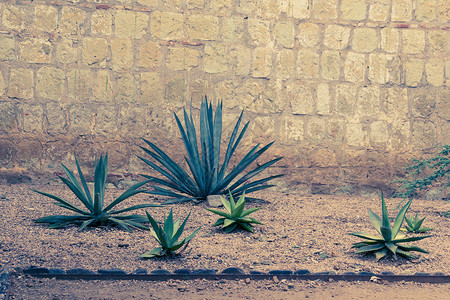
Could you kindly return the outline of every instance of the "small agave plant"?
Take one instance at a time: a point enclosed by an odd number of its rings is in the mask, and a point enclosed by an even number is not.
[[[219,195],[231,191],[234,197],[240,196],[244,191],[248,193],[272,187],[268,182],[283,175],[275,175],[252,181],[250,180],[283,157],[278,157],[253,168],[245,174],[241,174],[267,150],[274,142],[268,144],[261,148],[259,144],[255,146],[231,169],[227,170],[233,156],[248,127],[249,123],[245,124],[239,133],[239,129],[243,115],[242,111],[231,134],[224,157],[221,160],[222,114],[222,103],[218,104],[214,115],[212,106],[206,99],[201,103],[200,114],[199,141],[197,137],[197,131],[195,127],[191,111],[190,116],[184,109],[184,128],[176,113],[175,118],[187,153],[186,160],[189,170],[186,170],[172,159],[153,143],[145,139],[142,140],[151,148],[140,148],[155,160],[153,161],[140,157],[139,158],[166,178],[144,176],[157,184],[148,193],[167,196],[171,198],[164,204],[194,200],[199,201],[205,200],[208,195]]]
[[[422,227],[422,224],[425,218],[425,217],[421,219],[418,219],[418,214],[417,212],[414,219],[412,216],[410,218],[406,217],[405,218],[407,225],[405,225],[405,231],[416,233],[424,233],[433,229],[433,228],[426,227]]]
[[[152,207],[161,207],[161,205],[153,204],[141,204],[118,210],[112,209],[117,205],[136,194],[143,193],[145,190],[138,189],[151,180],[147,180],[139,183],[131,187],[108,205],[104,208],[104,201],[107,175],[108,155],[103,156],[99,160],[95,162],[94,191],[93,196],[89,189],[76,157],[75,159],[80,179],[80,183],[71,171],[67,167],[62,164],[63,169],[68,178],[58,176],[68,187],[86,208],[77,206],[57,196],[44,192],[35,190],[33,191],[58,201],[54,204],[76,213],[73,215],[54,215],[40,218],[34,221],[40,223],[48,223],[50,228],[61,228],[71,224],[80,225],[78,230],[81,231],[88,226],[95,226],[111,224],[115,224],[128,231],[131,232],[130,227],[145,229],[149,228],[142,223],[147,221],[145,216],[133,214],[122,214],[127,212],[143,208]]]
[[[184,230],[184,228],[190,215],[188,215],[180,226],[180,219],[178,219],[174,222],[172,210],[172,208],[167,218],[164,216],[163,226],[160,226],[148,212],[146,212],[148,220],[151,225],[151,232],[153,236],[157,241],[160,245],[160,246],[144,253],[140,257],[145,259],[149,258],[160,257],[165,255],[172,256],[179,254],[185,250],[189,243],[192,238],[196,235],[200,228],[198,228],[186,238],[179,240]],[[184,248],[177,253],[176,251],[183,247]]]
[[[250,214],[260,209],[261,208],[251,208],[244,211],[245,201],[245,193],[242,194],[236,204],[233,197],[230,191],[229,195],[230,201],[228,201],[222,197],[220,197],[222,203],[226,210],[226,212],[221,211],[212,209],[206,209],[209,211],[221,216],[212,226],[218,226],[222,225],[226,233],[230,233],[236,229],[236,228],[240,228],[248,231],[253,232],[252,224],[263,224],[251,217],[246,217]]]
[[[365,254],[374,253],[377,260],[379,260],[387,256],[389,253],[393,255],[396,260],[397,254],[405,258],[417,258],[409,252],[413,251],[425,253],[429,253],[428,252],[416,246],[406,245],[404,243],[415,241],[430,237],[431,236],[409,237],[399,232],[408,209],[411,204],[412,199],[407,202],[406,205],[401,208],[396,218],[392,228],[389,220],[388,213],[384,199],[383,194],[381,194],[382,202],[382,219],[376,214],[369,210],[368,209],[370,221],[381,236],[376,236],[361,232],[350,233],[350,235],[360,237],[366,241],[355,243],[353,244],[352,248],[357,248],[356,253],[360,253]]]

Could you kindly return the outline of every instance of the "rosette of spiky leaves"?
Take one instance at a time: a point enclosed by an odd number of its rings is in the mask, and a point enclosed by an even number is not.
[[[423,233],[432,230],[433,228],[426,227],[422,227],[422,224],[424,220],[426,217],[425,217],[421,219],[418,218],[418,214],[417,212],[414,218],[411,216],[410,218],[406,217],[405,218],[407,225],[405,225],[405,230],[409,232],[418,233]]]
[[[261,208],[251,208],[244,211],[245,203],[245,193],[242,194],[236,203],[235,202],[232,194],[229,193],[230,200],[228,202],[225,198],[221,197],[220,198],[223,205],[227,212],[224,212],[219,210],[211,209],[206,209],[209,211],[219,215],[222,217],[218,219],[213,226],[218,226],[222,225],[226,233],[230,233],[237,228],[241,228],[250,232],[253,232],[252,224],[263,224],[253,218],[247,216],[252,213],[260,209]]]
[[[192,115],[192,108],[189,116],[184,109],[184,127],[176,114],[174,114],[187,154],[186,159],[189,171],[185,170],[154,144],[148,140],[142,139],[151,149],[141,148],[156,161],[161,165],[150,160],[140,157],[148,165],[165,177],[164,179],[149,176],[145,176],[158,184],[150,193],[172,197],[164,204],[193,200],[205,200],[208,195],[224,194],[228,189],[236,198],[244,192],[248,193],[271,187],[267,182],[283,175],[276,175],[253,181],[249,181],[270,166],[279,161],[282,157],[275,158],[254,168],[239,178],[240,174],[263,154],[273,143],[273,141],[260,149],[259,144],[255,146],[226,174],[230,161],[245,133],[248,127],[248,121],[239,133],[239,130],[243,115],[242,111],[233,129],[222,164],[220,166],[220,160],[222,128],[222,103],[218,104],[215,113],[206,98],[201,104],[200,112],[199,143],[197,139],[197,134]]]
[[[198,228],[186,238],[179,240],[183,232],[188,219],[190,215],[190,212],[188,215],[180,226],[180,218],[174,221],[173,217],[172,208],[167,218],[164,215],[164,221],[161,227],[148,212],[146,212],[148,220],[151,225],[151,231],[153,236],[157,241],[160,245],[160,247],[155,248],[139,256],[142,258],[147,258],[160,257],[166,255],[172,256],[176,254],[179,254],[186,249],[190,241],[197,233],[200,229],[200,227]],[[184,248],[177,253],[175,252],[184,246]]]
[[[409,252],[413,251],[425,253],[429,253],[428,252],[416,246],[406,245],[404,243],[420,240],[431,236],[407,237],[402,233],[399,232],[408,209],[411,204],[412,199],[407,202],[406,205],[401,208],[396,218],[392,227],[389,221],[388,213],[384,199],[383,194],[381,194],[382,202],[382,219],[376,214],[369,209],[368,211],[370,220],[380,236],[371,235],[363,232],[350,233],[350,234],[366,240],[365,241],[353,244],[352,248],[358,248],[357,253],[367,254],[374,253],[377,261],[391,253],[396,260],[397,254],[405,258],[417,258]]]
[[[71,171],[63,163],[62,166],[67,178],[60,176],[59,177],[68,187],[81,202],[85,208],[80,207],[69,202],[57,196],[45,192],[34,190],[36,192],[53,199],[57,201],[55,204],[76,213],[73,215],[53,215],[37,219],[35,222],[40,223],[48,223],[50,228],[61,228],[71,224],[80,225],[79,232],[89,226],[97,226],[111,224],[117,225],[131,233],[130,227],[138,228],[147,230],[149,228],[141,222],[147,222],[146,216],[134,214],[122,214],[127,212],[143,208],[152,207],[161,207],[161,205],[153,204],[141,204],[118,210],[112,209],[117,205],[129,198],[146,190],[138,189],[151,180],[147,180],[136,184],[127,190],[105,207],[104,202],[107,173],[108,157],[107,153],[104,157],[100,156],[99,160],[95,162],[94,191],[93,196],[87,185],[86,181],[76,157],[75,159],[80,180],[79,182]]]

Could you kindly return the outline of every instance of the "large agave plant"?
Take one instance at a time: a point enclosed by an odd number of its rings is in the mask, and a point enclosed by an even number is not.
[[[200,141],[197,140],[197,131],[195,127],[191,111],[189,116],[184,109],[185,128],[175,113],[175,118],[187,152],[186,159],[191,175],[149,140],[143,139],[150,149],[140,147],[161,165],[142,157],[138,157],[166,178],[162,179],[150,176],[145,176],[160,186],[154,186],[154,190],[148,193],[168,196],[172,198],[164,203],[172,203],[193,200],[204,200],[208,195],[225,194],[229,189],[234,197],[238,197],[244,192],[249,193],[271,187],[267,182],[282,175],[271,176],[250,182],[250,180],[268,167],[279,161],[282,157],[276,158],[254,168],[237,179],[243,171],[264,153],[273,143],[273,141],[260,149],[259,144],[253,147],[236,166],[227,173],[227,168],[234,153],[248,127],[248,121],[239,133],[239,129],[243,115],[242,111],[232,132],[222,164],[220,165],[221,138],[222,132],[222,103],[218,104],[214,115],[212,106],[206,99],[201,103],[200,116]]]
[[[104,157],[100,155],[100,159],[95,164],[94,187],[94,192],[92,196],[76,157],[75,159],[81,183],[78,182],[74,175],[67,167],[62,164],[64,171],[68,178],[58,176],[69,188],[82,203],[86,208],[81,208],[68,202],[57,196],[45,192],[34,190],[34,191],[57,201],[55,204],[76,213],[75,215],[53,215],[37,219],[35,222],[40,223],[50,223],[49,228],[61,228],[67,225],[72,224],[80,225],[79,232],[89,226],[94,226],[105,225],[109,223],[117,225],[126,230],[131,231],[130,227],[145,229],[149,228],[141,223],[148,221],[147,217],[135,214],[129,215],[123,215],[123,213],[147,207],[159,207],[162,205],[152,204],[141,204],[118,210],[113,210],[114,207],[130,197],[145,191],[139,188],[151,180],[147,180],[139,183],[130,188],[104,208],[104,201],[107,173],[108,158],[107,153]]]
[[[395,259],[397,254],[405,258],[415,258],[411,251],[426,253],[428,252],[416,246],[406,245],[404,243],[420,240],[431,236],[409,237],[399,232],[408,209],[411,204],[412,199],[407,202],[406,205],[401,208],[394,222],[393,228],[390,224],[388,213],[384,199],[383,194],[381,194],[382,202],[382,219],[376,214],[369,209],[368,211],[370,220],[380,236],[376,236],[361,232],[351,233],[349,234],[365,239],[365,241],[353,244],[352,248],[357,248],[359,249],[355,252],[364,254],[375,253],[377,261],[391,253]]]

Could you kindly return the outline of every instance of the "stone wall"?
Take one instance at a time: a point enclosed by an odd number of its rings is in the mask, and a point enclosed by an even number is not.
[[[252,122],[243,148],[259,143],[276,142],[264,159],[279,155],[286,157],[269,172],[287,174],[278,185],[317,193],[363,193],[379,187],[387,188],[394,176],[399,175],[408,160],[434,150],[435,145],[450,144],[450,63],[449,54],[450,32],[450,2],[446,0],[91,0],[52,1],[2,0],[0,4],[0,167],[3,173],[10,171],[26,171],[31,179],[61,171],[60,161],[72,166],[75,152],[85,167],[91,166],[94,155],[108,151],[111,157],[110,170],[120,176],[150,172],[134,155],[142,155],[140,137],[149,138],[176,157],[184,153],[172,114],[191,104],[196,108],[204,95],[224,101],[226,129],[230,130],[241,109],[245,109],[245,118]]]

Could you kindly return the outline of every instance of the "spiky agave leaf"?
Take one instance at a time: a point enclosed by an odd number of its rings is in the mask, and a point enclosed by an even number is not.
[[[404,243],[420,240],[431,236],[413,237],[407,238],[403,233],[398,233],[405,217],[405,215],[411,204],[412,200],[411,198],[399,211],[392,227],[390,223],[385,201],[382,193],[381,192],[382,206],[382,218],[370,210],[368,210],[370,220],[379,235],[373,235],[361,232],[348,233],[351,235],[364,239],[364,241],[355,243],[351,246],[358,249],[355,253],[364,254],[375,254],[377,261],[389,255],[389,253],[395,257],[398,255],[405,258],[415,258],[415,256],[409,252],[415,251],[424,253],[428,253],[419,247],[406,245]]]
[[[253,147],[244,157],[241,161],[226,174],[231,159],[243,137],[248,127],[249,121],[240,129],[243,115],[242,111],[234,127],[221,166],[220,162],[222,129],[222,103],[218,104],[214,113],[212,105],[205,99],[201,102],[200,115],[200,123],[199,132],[195,127],[191,109],[190,114],[183,110],[184,125],[175,113],[174,116],[184,144],[187,154],[185,158],[189,171],[185,170],[153,143],[145,139],[142,140],[151,148],[140,147],[143,151],[151,157],[156,162],[137,156],[156,171],[161,174],[164,178],[149,177],[157,184],[149,193],[167,196],[173,198],[165,202],[166,204],[192,200],[204,200],[209,195],[224,194],[228,189],[236,197],[242,195],[244,191],[248,193],[271,187],[268,182],[283,175],[275,175],[254,181],[249,181],[283,157],[278,157],[252,169],[242,176],[239,175],[259,158],[274,142],[268,144],[260,149],[259,144]]]
[[[415,233],[423,233],[432,230],[433,228],[426,227],[422,227],[422,224],[424,220],[426,217],[422,218],[423,219],[418,219],[418,214],[417,212],[414,219],[412,216],[410,218],[406,217],[405,216],[405,220],[407,224],[405,227],[406,228],[401,230],[412,232]]]
[[[74,174],[65,166],[61,165],[68,178],[58,176],[68,187],[81,202],[85,206],[85,210],[57,196],[48,193],[35,190],[33,191],[50,198],[56,200],[55,204],[61,207],[77,213],[71,216],[61,215],[47,216],[34,221],[38,223],[48,223],[50,228],[61,228],[71,224],[80,225],[78,230],[81,231],[88,226],[94,226],[110,224],[114,224],[130,232],[132,227],[142,229],[149,229],[141,223],[148,221],[144,216],[136,215],[123,215],[123,213],[143,208],[154,207],[159,207],[162,205],[150,204],[141,204],[118,210],[112,210],[115,206],[121,203],[125,200],[137,194],[145,192],[140,187],[151,181],[151,179],[138,183],[131,187],[114,200],[108,206],[104,207],[104,201],[106,186],[108,156],[106,153],[105,156],[101,155],[99,159],[95,161],[94,186],[94,191],[92,196],[88,187],[84,176],[81,170],[78,160],[75,155],[75,160],[80,179],[79,183]]]
[[[177,254],[176,251],[185,246],[182,250],[178,252],[179,255],[188,245],[190,241],[197,233],[200,229],[200,227],[195,230],[189,235],[185,239],[179,240],[183,232],[190,215],[190,212],[180,226],[180,218],[174,221],[172,209],[166,219],[165,215],[162,223],[162,227],[146,210],[146,214],[151,227],[152,236],[156,239],[160,246],[146,252],[139,257],[144,258],[149,258],[158,257],[166,255],[170,255],[171,256]]]
[[[245,192],[241,196],[236,203],[233,196],[229,191],[229,201],[222,197],[221,196],[221,201],[226,211],[226,212],[214,209],[206,209],[209,211],[220,216],[222,216],[212,226],[222,226],[226,233],[230,233],[236,229],[239,228],[252,232],[254,231],[252,225],[253,224],[262,224],[262,223],[253,218],[247,217],[250,214],[260,209],[261,208],[252,208],[245,210]]]

